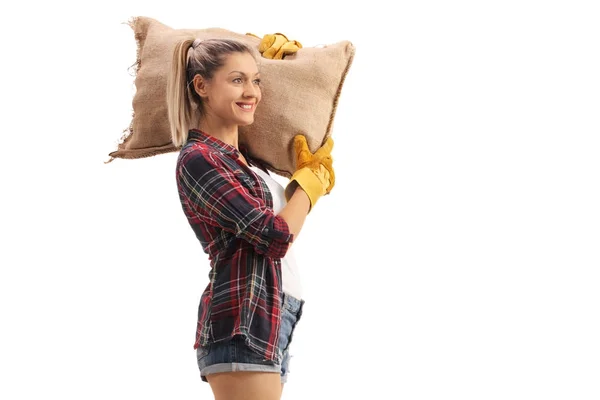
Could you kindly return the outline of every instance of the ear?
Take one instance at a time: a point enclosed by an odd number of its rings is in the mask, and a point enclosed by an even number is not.
[[[204,98],[208,96],[207,83],[204,78],[203,79],[201,75],[197,74],[196,74],[193,79],[193,85],[194,89],[200,96],[200,97]]]

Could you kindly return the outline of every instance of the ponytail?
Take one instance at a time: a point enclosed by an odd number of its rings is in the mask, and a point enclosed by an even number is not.
[[[175,47],[170,72],[167,79],[167,95],[166,95],[168,111],[168,116],[172,141],[175,146],[179,148],[187,141],[189,127],[193,112],[188,95],[186,72],[188,56],[188,52],[194,41],[193,39],[179,41]]]

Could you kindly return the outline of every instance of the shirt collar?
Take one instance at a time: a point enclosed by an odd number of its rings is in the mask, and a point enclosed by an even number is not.
[[[190,129],[188,135],[188,140],[190,139],[197,142],[201,142],[206,144],[216,149],[225,154],[231,154],[235,156],[238,156],[240,152],[232,145],[228,144],[217,138],[209,135],[197,129]]]

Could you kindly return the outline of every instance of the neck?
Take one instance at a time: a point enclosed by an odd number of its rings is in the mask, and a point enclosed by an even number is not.
[[[227,125],[213,119],[209,118],[205,118],[200,120],[198,124],[198,129],[205,133],[233,146],[239,150],[238,139],[238,125]]]

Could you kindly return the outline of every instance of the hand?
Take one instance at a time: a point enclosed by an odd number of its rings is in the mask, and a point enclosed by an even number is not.
[[[335,175],[332,164],[331,152],[334,142],[330,136],[324,145],[313,154],[310,151],[306,139],[303,135],[297,135],[294,139],[294,145],[296,156],[296,170],[285,190],[286,199],[289,200],[299,185],[307,194],[310,200],[310,210],[320,197],[330,193],[335,184]]]
[[[331,154],[334,143],[333,139],[329,137],[323,146],[319,148],[313,155],[310,151],[305,137],[301,135],[297,135],[294,139],[294,145],[296,153],[296,172],[304,168],[309,168],[317,176],[324,186],[324,194],[328,194],[332,189],[335,183],[335,175],[332,163],[333,162]]]
[[[259,51],[263,57],[271,59],[283,59],[287,55],[295,53],[303,46],[297,40],[290,41],[283,33],[276,33],[274,34],[268,34],[264,36],[259,45]]]

